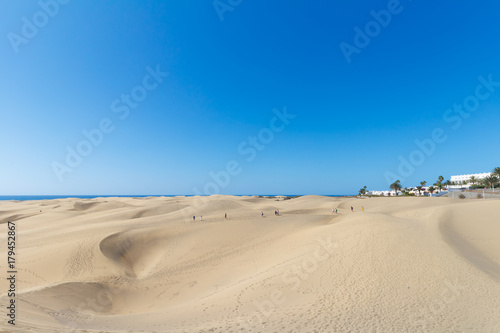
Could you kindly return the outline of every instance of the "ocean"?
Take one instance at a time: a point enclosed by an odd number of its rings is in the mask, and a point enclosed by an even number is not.
[[[4,195],[0,196],[0,200],[6,201],[7,200],[15,200],[19,201],[36,200],[44,200],[63,199],[67,198],[88,199],[98,198],[115,197],[151,197],[149,196],[156,197],[161,197],[163,196],[168,197],[172,197],[176,195]]]
[[[63,199],[67,198],[88,199],[98,198],[115,197],[138,197],[142,198],[147,197],[167,197],[184,196],[188,197],[194,195],[0,195],[0,201],[7,201],[14,200],[18,201],[39,200],[44,200]],[[247,194],[245,195],[235,195],[238,196],[253,196],[251,195],[266,197],[277,196],[275,195],[248,194]],[[323,195],[330,197],[338,197],[351,196],[353,195]],[[304,196],[302,195],[284,195],[291,197],[300,196]]]

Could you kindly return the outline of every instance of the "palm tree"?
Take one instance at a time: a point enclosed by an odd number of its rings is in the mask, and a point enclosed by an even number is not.
[[[421,183],[420,181],[421,190],[425,190],[423,188],[426,186],[427,182],[426,181],[422,181]],[[419,194],[420,196],[420,191]]]
[[[493,174],[498,177],[500,178],[500,167],[496,167],[493,171]]]
[[[470,184],[471,182],[473,186],[477,181],[477,178],[475,176],[471,176],[469,180]]]
[[[361,195],[365,195],[367,191],[367,186],[364,186],[363,188],[359,190],[359,194]]]
[[[437,186],[437,189],[438,187],[441,192],[442,190],[444,177],[443,176],[439,176],[438,179],[438,181],[433,185]]]
[[[395,181],[392,185],[391,183],[390,188],[394,190],[395,192],[396,197],[398,194],[398,190],[400,190],[402,188],[400,180]]]
[[[499,178],[495,175],[493,174],[489,176],[488,176],[483,179],[483,181],[488,187],[488,184],[490,188],[494,188],[495,184],[497,184],[499,182]]]
[[[428,188],[428,189],[431,194],[437,189],[433,187],[435,186],[432,186]]]
[[[419,194],[419,196],[420,196],[422,189],[423,186],[417,186],[416,188]]]

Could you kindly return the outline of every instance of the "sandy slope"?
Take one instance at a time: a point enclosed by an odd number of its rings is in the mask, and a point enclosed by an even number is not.
[[[446,198],[385,198],[357,199],[310,196],[282,201],[250,197],[213,196],[208,199],[178,197],[170,198],[107,198],[87,200],[72,199],[23,202],[0,202],[1,244],[6,242],[6,220],[17,220],[18,304],[17,331],[32,332],[500,332],[500,200],[457,200]],[[5,310],[7,281],[1,279],[0,302]],[[2,333],[15,331],[3,318],[0,326]],[[333,207],[339,208],[340,215],[332,215]],[[281,216],[274,216],[274,209],[280,209]]]

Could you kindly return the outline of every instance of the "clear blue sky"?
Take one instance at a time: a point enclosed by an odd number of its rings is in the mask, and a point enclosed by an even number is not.
[[[54,7],[55,0],[32,1],[4,1],[0,18],[2,65],[0,69],[1,108],[0,137],[0,194],[193,194],[196,187],[202,194],[212,180],[209,173],[225,170],[228,161],[237,161],[240,172],[216,186],[222,194],[352,194],[365,184],[370,189],[388,189],[388,171],[402,180],[403,186],[413,186],[424,180],[434,182],[439,175],[485,172],[499,166],[500,86],[479,87],[482,99],[475,98],[480,76],[500,83],[500,3],[496,1],[467,2],[418,0],[394,1],[219,1],[217,10],[212,1],[71,1]],[[83,131],[98,128],[102,119],[109,119],[114,130],[104,135],[100,143],[73,168],[67,164],[68,149],[87,148]],[[421,157],[411,171],[399,172],[401,161],[419,149],[414,140],[430,140],[435,128],[441,128],[447,140],[435,144],[434,151]],[[121,97],[134,91],[139,98],[144,78],[152,90],[124,116],[126,105]],[[466,116],[446,110],[465,101],[480,101]],[[275,119],[272,141],[269,137],[271,120],[285,108],[294,118],[287,124]],[[250,139],[260,133],[267,143],[257,142],[263,150],[250,153]],[[170,73],[157,84],[147,71],[158,69]],[[380,13],[383,25],[374,23],[373,12],[389,9],[390,19]],[[356,38],[355,26],[365,33],[367,27],[371,36]],[[357,51],[345,57],[345,47]]]

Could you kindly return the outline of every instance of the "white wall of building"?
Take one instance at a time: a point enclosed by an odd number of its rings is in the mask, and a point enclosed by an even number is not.
[[[373,195],[394,196],[394,191],[392,190],[386,190],[382,191],[372,190],[374,191],[369,191],[368,190],[367,195]],[[428,186],[421,188],[420,195],[416,187],[409,187],[410,191],[409,192],[414,194],[417,196],[422,196],[425,194],[423,193],[428,193],[429,186]],[[439,189],[435,188],[434,193],[435,194],[441,192]],[[403,191],[398,191],[398,195],[403,195]],[[446,191],[444,187],[442,191]]]
[[[461,182],[465,181],[468,182],[473,175],[477,180],[479,180],[483,179],[491,175],[491,173],[478,173],[476,174],[458,175],[453,176],[452,175],[450,180],[453,182]]]
[[[379,191],[373,190],[375,191],[369,191],[368,190],[367,195],[376,195],[381,196],[379,195],[388,196],[394,196],[395,194],[395,193],[392,189],[392,191],[385,190],[387,191]],[[400,191],[398,191],[398,195],[402,195],[404,194]]]

